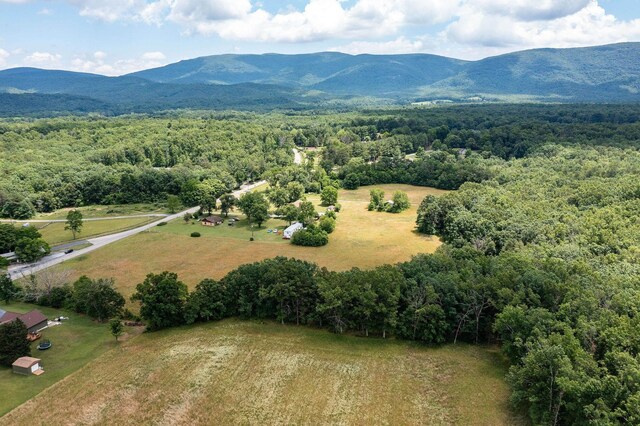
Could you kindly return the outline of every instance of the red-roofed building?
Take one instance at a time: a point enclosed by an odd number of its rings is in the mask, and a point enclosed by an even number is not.
[[[29,333],[34,333],[47,327],[48,321],[47,317],[38,310],[34,310],[24,314],[22,314],[1,310],[0,311],[0,324],[1,324],[13,321],[17,319],[21,320],[27,328]]]

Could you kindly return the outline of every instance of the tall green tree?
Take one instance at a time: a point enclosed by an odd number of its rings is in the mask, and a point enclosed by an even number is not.
[[[149,330],[155,330],[180,325],[185,322],[185,307],[188,295],[188,290],[186,285],[182,282],[178,280],[177,274],[168,272],[163,272],[160,274],[148,274],[144,281],[136,286],[136,291],[131,297],[131,301],[138,301],[140,304],[140,315],[147,322]]]
[[[66,221],[65,230],[71,230],[74,241],[78,233],[80,233],[83,226],[83,217],[82,213],[78,210],[70,210],[66,217]]]
[[[29,263],[38,261],[45,256],[50,253],[50,247],[47,242],[40,238],[33,239],[29,238],[21,238],[16,245],[15,251],[17,259],[22,262]]]
[[[107,279],[103,278],[95,279],[91,279],[86,276],[81,276],[73,285],[73,302],[76,311],[87,314],[87,315],[100,321],[105,321],[119,314],[122,310],[125,304],[125,299],[115,288],[113,279]]]
[[[236,197],[232,194],[223,194],[220,198],[220,211],[227,217],[230,211],[233,211],[238,201]]]
[[[306,226],[307,225],[311,224],[314,220],[317,214],[312,202],[308,201],[304,201],[300,203],[298,215],[298,220]]]
[[[397,213],[404,211],[410,208],[410,202],[407,193],[403,191],[395,191],[392,198],[393,203],[389,210],[392,212]]]
[[[30,343],[27,339],[27,328],[23,322],[18,319],[0,325],[0,365],[2,365],[10,367],[15,360],[21,357],[31,355]]]
[[[0,300],[1,300],[8,304],[18,296],[20,292],[20,288],[13,282],[8,274],[4,274],[0,273]]]
[[[111,334],[115,337],[116,341],[117,341],[120,336],[124,333],[124,327],[121,320],[118,318],[114,318],[109,322],[110,330]]]
[[[177,195],[173,195],[171,194],[167,196],[167,202],[166,200],[168,211],[172,214],[176,213],[181,204],[180,199]]]
[[[248,221],[258,223],[259,226],[268,219],[268,202],[262,192],[250,192],[242,195],[238,202],[238,207],[247,217]]]
[[[378,210],[382,210],[384,207],[385,199],[385,195],[384,191],[378,188],[373,188],[375,189],[370,190],[370,202],[368,208],[369,211]]]
[[[338,191],[335,187],[331,186],[327,186],[322,189],[321,195],[321,199],[322,205],[326,206],[333,205],[337,204],[338,200]]]

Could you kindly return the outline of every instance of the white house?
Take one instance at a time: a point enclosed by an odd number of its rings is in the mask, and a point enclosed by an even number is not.
[[[284,230],[283,235],[283,239],[291,239],[294,233],[301,229],[303,229],[303,225],[302,223],[296,222]]]

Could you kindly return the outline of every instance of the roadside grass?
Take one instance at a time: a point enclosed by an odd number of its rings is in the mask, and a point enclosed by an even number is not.
[[[407,191],[412,205],[409,210],[398,214],[367,211],[370,188],[361,188],[355,191],[339,191],[342,210],[338,215],[336,230],[330,235],[329,245],[319,248],[294,246],[279,236],[267,233],[267,227],[283,227],[285,222],[272,219],[260,230],[254,229],[255,241],[249,241],[251,230],[241,223],[236,227],[231,227],[226,224],[216,227],[206,227],[199,224],[186,224],[180,219],[168,224],[109,245],[83,256],[60,264],[56,268],[71,270],[74,279],[81,275],[115,278],[117,288],[127,297],[134,292],[136,284],[142,282],[149,272],[159,273],[166,270],[178,273],[180,279],[192,288],[205,277],[219,279],[240,265],[278,256],[292,257],[313,262],[333,270],[347,270],[353,267],[371,268],[384,264],[406,261],[416,254],[434,252],[441,244],[438,238],[419,234],[414,231],[417,206],[427,194],[440,194],[445,192],[429,188],[404,185],[378,185],[389,194],[398,189]],[[201,232],[202,238],[190,238],[190,233],[196,231]],[[319,203],[319,196],[311,196],[310,200]]]
[[[12,373],[11,367],[0,367],[0,416],[6,413],[70,374],[76,371],[98,356],[116,345],[115,339],[111,336],[107,324],[98,323],[89,318],[70,311],[54,309],[21,303],[14,303],[7,305],[0,305],[3,309],[16,312],[24,313],[34,309],[38,309],[51,319],[62,315],[71,318],[57,326],[42,330],[42,339],[32,343],[31,355],[41,359],[45,373],[40,376],[23,376]],[[50,339],[53,345],[50,349],[43,351],[36,350],[36,346],[43,339]],[[40,410],[31,414],[37,418],[40,414]]]
[[[84,218],[89,218],[104,217],[137,215],[146,214],[154,214],[158,213],[165,214],[170,214],[165,203],[153,203],[151,204],[138,204],[116,205],[92,205],[73,208],[64,208],[48,213],[39,213],[32,219],[41,220],[50,220],[65,219],[69,210],[78,210],[82,213]],[[179,206],[178,211],[184,208]]]
[[[323,330],[261,322],[230,319],[220,322],[203,324],[144,334],[103,355],[2,418],[0,424],[58,424],[70,422],[84,424],[426,424],[503,425],[525,424],[507,405],[509,390],[503,379],[506,370],[493,348],[476,347],[462,344],[431,348],[399,341],[335,335]]]
[[[101,220],[91,221],[84,221],[81,231],[75,238],[81,240],[105,234],[119,232],[149,223],[161,219],[157,217],[140,217],[138,218]],[[55,222],[47,224],[41,223],[32,223],[38,229],[42,236],[50,245],[54,245],[73,241],[72,235],[71,231],[64,229],[67,224]]]

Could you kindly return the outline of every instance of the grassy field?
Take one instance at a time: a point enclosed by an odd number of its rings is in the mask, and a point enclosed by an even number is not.
[[[327,246],[316,248],[295,246],[275,235],[267,233],[267,228],[276,226],[283,227],[285,222],[270,219],[261,230],[253,229],[257,241],[250,242],[251,229],[241,223],[237,226],[204,227],[199,224],[186,224],[180,220],[107,246],[92,253],[61,264],[59,268],[72,270],[75,277],[85,274],[92,277],[114,277],[119,290],[127,296],[132,293],[137,283],[141,282],[148,273],[167,270],[177,272],[182,280],[192,287],[206,277],[219,279],[239,265],[277,256],[293,257],[315,262],[332,270],[345,270],[354,267],[369,268],[386,263],[395,263],[408,260],[415,254],[433,252],[441,244],[437,238],[419,234],[414,231],[417,206],[427,194],[439,194],[443,192],[429,188],[403,185],[378,185],[390,195],[393,190],[400,189],[407,191],[412,205],[411,209],[399,214],[367,211],[370,188],[361,188],[355,191],[339,191],[342,210],[338,215],[337,226]],[[192,238],[188,235],[195,230],[202,234],[202,238]],[[318,202],[318,197],[310,197],[312,201]]]
[[[138,218],[101,220],[91,221],[84,221],[81,233],[77,234],[77,239],[85,239],[105,234],[118,232],[146,224],[161,219],[156,217],[140,217]],[[45,240],[51,245],[65,243],[73,240],[71,231],[64,229],[67,224],[55,222],[47,224],[37,223],[33,225],[37,227]]]
[[[170,213],[164,203],[156,203],[154,204],[140,204],[118,205],[95,205],[60,209],[50,213],[40,213],[32,219],[44,220],[65,219],[69,210],[80,210],[84,218],[89,218],[104,217],[137,215],[161,213],[166,214]]]
[[[426,348],[401,342],[333,335],[326,331],[264,323],[227,320],[219,323],[212,323],[145,334],[122,344],[0,419],[2,425],[44,424],[305,424],[425,424],[511,425],[522,423],[508,408],[508,387],[502,379],[505,372],[501,358],[494,349],[463,345]]]
[[[41,359],[45,374],[38,376],[23,376],[12,373],[11,368],[0,367],[0,415],[4,414],[80,368],[109,349],[114,347],[116,343],[108,329],[108,325],[95,322],[86,317],[70,312],[18,303],[13,303],[9,305],[0,305],[2,309],[22,313],[27,312],[35,308],[41,311],[50,319],[63,315],[71,318],[61,325],[48,328],[42,332],[43,339],[49,339],[53,344],[51,349],[39,352],[36,348],[37,342],[32,344],[32,356],[36,357]]]

